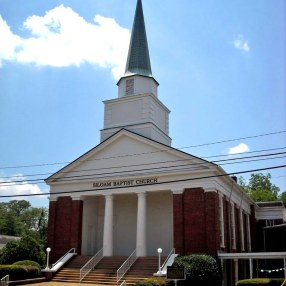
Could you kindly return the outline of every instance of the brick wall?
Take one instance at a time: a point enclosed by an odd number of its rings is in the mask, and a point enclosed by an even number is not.
[[[55,202],[50,202],[49,213],[48,236],[48,246],[52,248],[51,255],[51,262],[55,261],[72,248],[75,248],[77,253],[80,253],[81,249],[81,243],[82,221],[82,211],[83,205],[82,201],[73,201],[72,198],[67,196],[68,197],[61,197]]]
[[[174,234],[174,245],[176,252],[181,254],[200,253],[204,253],[215,254],[219,247],[219,222],[218,195],[214,192],[207,192],[206,194],[202,188],[197,188],[195,189],[185,189],[183,194],[174,194],[173,199]]]

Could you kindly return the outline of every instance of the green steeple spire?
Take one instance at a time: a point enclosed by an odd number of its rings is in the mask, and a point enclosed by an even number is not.
[[[148,46],[144,18],[142,4],[141,0],[137,0],[136,10],[134,19],[132,32],[128,56],[125,73],[125,77],[131,74],[135,74],[152,77],[152,74]]]

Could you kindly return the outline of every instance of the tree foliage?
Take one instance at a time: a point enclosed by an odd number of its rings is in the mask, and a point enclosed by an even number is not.
[[[283,203],[286,208],[286,191],[285,191],[283,192],[282,192],[280,196],[279,197],[279,198]]]
[[[35,239],[29,236],[26,236],[16,241],[12,241],[8,242],[4,248],[0,250],[0,264],[12,264],[18,261],[27,260],[35,261],[41,265],[44,263],[45,255],[45,254],[42,249],[42,245]]]
[[[269,174],[269,173],[265,175],[261,173],[252,173],[248,183],[241,177],[239,178],[238,183],[253,200],[258,202],[267,201],[274,201],[279,199],[278,194],[280,190],[279,187],[278,187],[271,182],[271,174]]]
[[[5,235],[17,236],[22,237],[28,235],[33,237],[42,244],[45,244],[46,240],[47,232],[47,220],[48,212],[46,208],[38,208],[32,207],[28,201],[22,200],[14,200],[5,203],[3,202],[0,203],[0,234]]]
[[[220,265],[214,257],[208,255],[202,254],[194,254],[192,255],[184,256],[180,256],[176,257],[173,266],[178,267],[184,267],[186,272],[187,280],[185,281],[181,281],[181,285],[221,285],[222,279],[221,270]]]

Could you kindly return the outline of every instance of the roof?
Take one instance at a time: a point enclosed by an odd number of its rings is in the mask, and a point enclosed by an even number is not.
[[[130,43],[128,56],[125,73],[125,76],[136,74],[145,76],[152,77],[152,74],[149,53],[145,25],[143,11],[142,4],[141,0],[137,0],[137,4],[134,19],[132,33]]]
[[[270,201],[266,202],[257,202],[257,205],[262,208],[269,207],[283,207],[283,202],[281,201]]]
[[[177,154],[181,154],[181,156],[185,156],[199,160],[202,162],[206,163],[208,165],[218,167],[216,164],[190,154],[174,148],[170,146],[154,140],[134,132],[126,129],[122,128],[114,134],[90,150],[85,153],[81,156],[70,163],[55,173],[48,177],[45,181],[48,184],[59,175],[64,172],[63,171],[68,169],[79,162],[84,162],[90,155],[91,154],[102,147],[107,144],[111,144],[108,142],[112,142],[114,138],[118,137],[124,134],[128,134],[138,137],[136,138],[140,138],[146,142],[149,142],[154,144],[166,150],[177,153]]]

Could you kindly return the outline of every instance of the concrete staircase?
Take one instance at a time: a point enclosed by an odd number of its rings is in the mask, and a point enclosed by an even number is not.
[[[117,285],[117,270],[123,263],[128,257],[105,257],[97,264],[96,268],[87,275],[82,282],[87,284],[113,286]],[[124,277],[128,285],[134,285],[137,281],[148,278],[153,277],[153,273],[155,273],[158,269],[158,257],[139,257],[133,265],[128,273]],[[91,257],[87,256],[77,256],[73,259],[54,276],[52,280],[54,282],[62,282],[79,283],[80,269]]]

